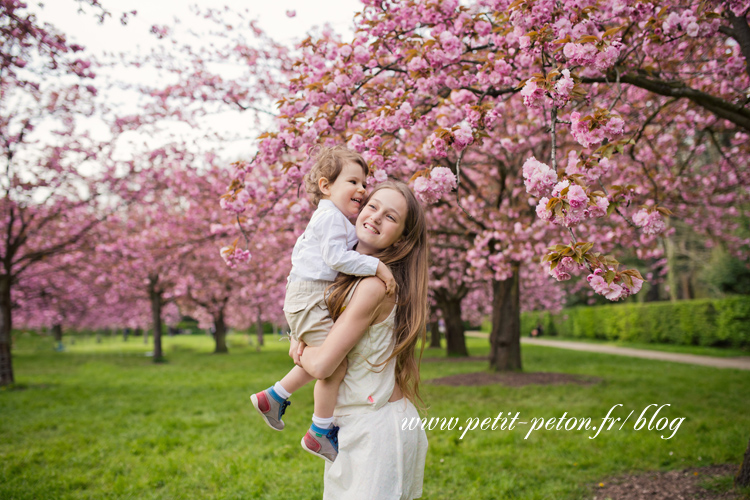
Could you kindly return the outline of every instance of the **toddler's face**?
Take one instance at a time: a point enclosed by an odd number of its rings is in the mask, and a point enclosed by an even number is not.
[[[347,162],[343,167],[341,172],[334,183],[328,186],[329,192],[328,197],[343,214],[350,218],[357,216],[366,195],[366,177],[362,168],[359,164],[352,162]]]

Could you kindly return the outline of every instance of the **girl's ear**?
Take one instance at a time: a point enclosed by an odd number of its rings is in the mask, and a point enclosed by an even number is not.
[[[321,192],[326,196],[330,196],[330,184],[327,178],[323,177],[321,177],[318,181],[318,187]]]

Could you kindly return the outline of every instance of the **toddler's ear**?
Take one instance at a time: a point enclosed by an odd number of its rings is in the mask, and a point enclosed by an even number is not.
[[[323,177],[321,177],[318,181],[318,185],[319,189],[324,195],[329,196],[330,196],[330,184],[327,178]]]

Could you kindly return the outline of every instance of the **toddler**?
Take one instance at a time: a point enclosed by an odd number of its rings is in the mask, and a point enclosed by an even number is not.
[[[390,294],[395,291],[396,283],[388,267],[374,257],[360,254],[352,249],[357,243],[354,225],[348,220],[357,216],[366,194],[367,163],[360,155],[343,147],[322,148],[317,156],[315,164],[304,179],[306,189],[312,202],[317,208],[306,228],[295,244],[292,256],[292,269],[289,276],[283,309],[293,338],[312,346],[322,345],[333,324],[325,302],[325,290],[334,280],[339,272],[357,276],[378,276],[386,285],[386,292]],[[339,385],[346,373],[346,359],[329,379],[316,381],[314,389],[314,410],[311,427],[302,439],[302,448],[333,463],[338,453],[338,427],[333,426],[333,416]],[[295,366],[286,376],[269,388],[251,396],[252,404],[271,428],[280,431],[285,427],[281,419],[289,403],[288,399],[293,392],[314,379],[301,367]]]

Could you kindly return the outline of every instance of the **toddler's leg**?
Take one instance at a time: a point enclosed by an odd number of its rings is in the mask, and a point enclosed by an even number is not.
[[[337,398],[339,386],[345,375],[348,362],[344,359],[341,364],[329,378],[316,381],[314,392],[314,413],[312,419],[313,423],[301,442],[303,448],[314,455],[324,458],[327,462],[333,462],[338,454],[338,427],[333,426],[333,414]]]
[[[317,381],[314,388],[314,422],[316,417],[322,419],[332,418],[337,399],[339,386],[345,376],[347,367],[346,357],[332,375],[325,379]]]
[[[291,404],[288,400],[291,394],[312,380],[314,379],[309,375],[299,366],[295,366],[284,378],[273,386],[261,392],[251,396],[251,400],[255,408],[260,414],[268,425],[275,430],[283,430],[285,424],[281,419],[288,405]]]
[[[314,377],[310,376],[303,368],[295,365],[289,372],[289,373],[278,382],[289,394],[293,393],[314,379]]]

